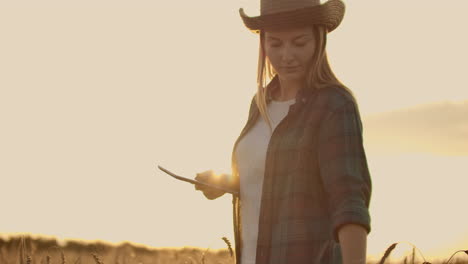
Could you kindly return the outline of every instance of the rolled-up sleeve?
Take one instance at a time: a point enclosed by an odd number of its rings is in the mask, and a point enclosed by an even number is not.
[[[363,145],[362,130],[362,125],[358,109],[354,102],[348,101],[342,106],[328,113],[324,118],[320,129],[318,141],[318,160],[320,168],[320,174],[327,197],[330,215],[332,223],[334,240],[339,243],[338,232],[341,227],[346,224],[357,224],[364,227],[369,234],[371,230],[369,208],[372,185],[365,152]]]

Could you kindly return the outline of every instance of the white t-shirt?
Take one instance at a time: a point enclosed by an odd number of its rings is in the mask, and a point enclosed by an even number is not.
[[[258,232],[258,227],[259,215],[266,156],[267,149],[271,135],[270,130],[268,126],[260,115],[256,123],[246,135],[239,141],[235,154],[240,181],[241,211],[242,232],[241,237],[243,243],[241,251],[242,255],[241,260],[243,264],[255,264]],[[272,100],[268,105],[268,110],[272,123],[273,130],[288,113],[290,105],[295,104],[295,98],[285,101],[276,101]]]

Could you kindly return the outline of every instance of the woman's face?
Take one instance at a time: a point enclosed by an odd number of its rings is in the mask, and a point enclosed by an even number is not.
[[[281,79],[286,80],[302,80],[305,78],[307,70],[316,49],[315,36],[311,27],[305,27],[303,28],[299,28],[284,30],[275,30],[265,31],[265,53],[273,67]]]

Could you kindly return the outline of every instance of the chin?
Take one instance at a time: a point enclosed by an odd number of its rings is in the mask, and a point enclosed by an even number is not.
[[[280,74],[280,79],[286,80],[289,81],[299,81],[304,79],[304,75],[299,72],[295,72],[291,73],[286,73]]]

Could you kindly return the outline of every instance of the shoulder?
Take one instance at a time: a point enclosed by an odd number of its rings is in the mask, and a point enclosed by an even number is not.
[[[249,112],[252,112],[253,108],[257,106],[256,98],[257,94],[255,93],[252,97],[251,101],[250,106]]]
[[[252,96],[248,112],[248,116],[249,120],[253,115],[254,113],[258,108],[257,109],[256,97],[256,93]]]
[[[347,105],[352,105],[357,107],[357,101],[354,95],[350,89],[343,85],[329,85],[321,88],[317,90],[316,94],[316,98],[314,104],[322,108],[328,112],[332,112]]]
[[[256,99],[257,93],[253,94],[253,95],[251,99],[251,102],[250,107],[254,107],[252,106],[256,105]]]

